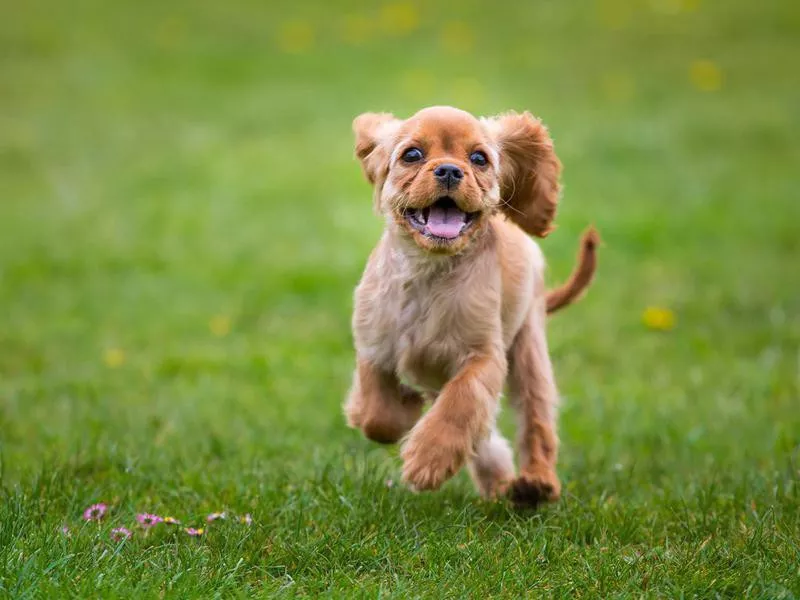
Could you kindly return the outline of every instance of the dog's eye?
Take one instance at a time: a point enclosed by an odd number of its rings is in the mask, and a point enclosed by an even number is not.
[[[423,157],[422,151],[418,148],[413,147],[406,150],[402,155],[402,160],[407,163],[411,163],[420,161]]]
[[[485,166],[488,162],[487,156],[484,152],[480,151],[474,151],[470,156],[470,161],[474,164],[478,166]]]

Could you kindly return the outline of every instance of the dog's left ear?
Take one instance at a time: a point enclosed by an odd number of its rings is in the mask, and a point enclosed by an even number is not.
[[[393,143],[393,136],[401,122],[389,113],[365,113],[355,118],[353,122],[353,129],[355,136],[355,154],[361,162],[364,173],[369,182],[377,187],[381,185],[388,175],[390,155]]]
[[[508,217],[529,234],[544,238],[554,229],[553,224],[560,193],[559,177],[561,170],[561,164],[554,151],[553,144],[545,126],[528,112],[522,114],[512,113],[482,120],[500,148],[500,192],[503,203],[500,207]]]

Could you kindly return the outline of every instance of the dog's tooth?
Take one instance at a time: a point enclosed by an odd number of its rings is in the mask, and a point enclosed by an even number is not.
[[[427,215],[425,210],[423,209],[417,209],[416,213],[416,217],[422,224],[426,224],[427,222]]]

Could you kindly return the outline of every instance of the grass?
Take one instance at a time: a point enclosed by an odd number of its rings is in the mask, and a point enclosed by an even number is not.
[[[33,0],[5,7],[0,25],[0,589],[8,597],[380,596],[385,597],[800,597],[800,275],[799,120],[800,11],[795,2],[632,2],[487,4],[466,0],[456,13],[445,2],[357,6],[355,2],[277,5],[253,2],[123,2]],[[548,122],[565,166],[566,192],[557,232],[542,244],[555,282],[568,274],[581,228],[594,221],[605,237],[600,275],[587,299],[550,321],[550,343],[564,404],[561,417],[563,501],[534,515],[479,501],[463,473],[437,494],[417,495],[384,483],[400,474],[397,452],[370,444],[345,427],[339,410],[353,363],[349,326],[351,291],[382,225],[370,210],[370,193],[352,156],[351,118],[364,110],[392,110],[403,116],[435,102],[454,104],[480,114],[529,108]],[[118,545],[107,538],[111,527],[133,524],[135,512],[152,511],[199,525],[207,512],[223,510],[254,515],[252,527],[217,521],[197,540],[162,527]],[[678,319],[670,331],[651,331],[640,321],[647,306],[667,307]],[[82,509],[99,500],[112,505],[108,520],[83,524]]]

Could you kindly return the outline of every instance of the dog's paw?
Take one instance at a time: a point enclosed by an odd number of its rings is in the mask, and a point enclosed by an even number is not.
[[[464,457],[462,453],[445,451],[441,449],[433,449],[429,451],[403,452],[403,481],[416,491],[436,490],[447,480],[453,476],[464,465]]]
[[[354,429],[359,429],[362,424],[362,416],[360,412],[356,411],[349,411],[346,406],[343,412],[344,412],[345,420],[348,427]]]
[[[516,505],[522,507],[534,508],[545,502],[555,502],[560,498],[561,486],[556,474],[553,472],[542,474],[522,474],[515,480],[512,483],[508,490],[508,498]]]
[[[356,429],[360,428],[363,423],[364,403],[360,394],[356,389],[351,390],[342,406],[342,410],[348,427]]]
[[[415,491],[437,490],[447,479],[452,477],[465,463],[468,447],[455,444],[446,444],[436,438],[428,439],[423,435],[413,433],[403,448],[401,455],[404,462],[403,469],[403,481]]]

